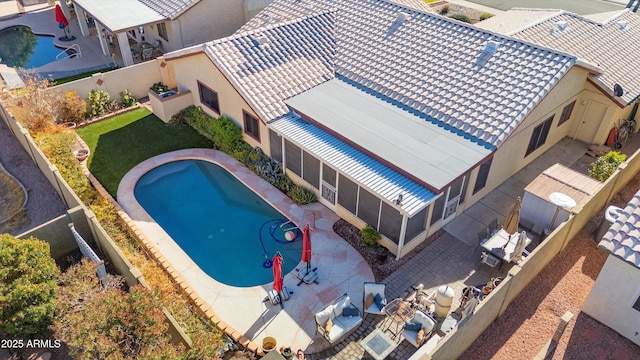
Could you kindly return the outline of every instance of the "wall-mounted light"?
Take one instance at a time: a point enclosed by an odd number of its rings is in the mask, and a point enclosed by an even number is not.
[[[138,29],[140,34],[144,34],[144,28],[141,24]]]

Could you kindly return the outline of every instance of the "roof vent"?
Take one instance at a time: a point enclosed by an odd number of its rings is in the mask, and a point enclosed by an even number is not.
[[[482,51],[487,53],[492,54],[496,53],[498,49],[501,44],[500,42],[492,40],[489,40],[485,45],[485,46]]]
[[[628,31],[630,28],[628,21],[624,20],[621,20],[617,22],[617,23],[622,31]]]
[[[569,25],[567,21],[558,21],[555,23],[559,30],[562,31],[569,31]]]
[[[497,52],[499,47],[501,44],[501,42],[493,40],[489,40],[485,45],[480,54],[476,62],[476,65],[483,66],[487,63],[488,60]]]
[[[266,36],[264,35],[261,35],[253,37],[252,41],[254,46],[259,47],[265,46],[267,44],[268,40]]]
[[[403,12],[399,12],[397,15],[395,22],[396,22],[400,23],[410,19],[410,15],[407,13]]]

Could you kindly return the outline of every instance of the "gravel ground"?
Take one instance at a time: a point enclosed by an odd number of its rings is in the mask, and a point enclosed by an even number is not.
[[[33,228],[66,213],[66,207],[57,193],[32,160],[28,154],[13,135],[4,122],[0,120],[0,161],[6,170],[13,176],[20,181],[27,190],[28,196],[28,200],[26,206],[26,212],[29,222],[9,231],[10,234],[16,235]]]
[[[585,314],[580,312],[582,305],[609,254],[598,249],[595,242],[590,239],[604,216],[600,213],[582,230],[566,249],[547,265],[543,270],[523,291],[501,317],[496,320],[467,350],[461,358],[468,359],[532,359],[553,335],[563,314],[567,311],[574,313],[574,318],[569,324],[555,350],[547,359],[640,359],[640,348],[616,332]],[[633,179],[611,202],[618,206],[624,207],[640,186],[640,174]]]

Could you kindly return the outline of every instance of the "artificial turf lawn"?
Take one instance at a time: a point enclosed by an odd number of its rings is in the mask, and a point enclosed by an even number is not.
[[[147,109],[143,107],[85,127],[77,129],[77,133],[87,144],[91,151],[88,161],[88,168],[112,196],[116,196],[118,185],[123,176],[132,168],[144,160],[160,154],[176,150],[190,148],[213,148],[213,143],[200,135],[188,125],[174,126],[167,125]]]

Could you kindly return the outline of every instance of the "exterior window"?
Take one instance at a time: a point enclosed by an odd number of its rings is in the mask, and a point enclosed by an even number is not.
[[[408,219],[406,229],[405,240],[405,244],[406,244],[415,238],[415,237],[426,229],[426,219],[430,204],[429,206],[419,212],[419,213]]]
[[[338,191],[338,203],[347,210],[351,212],[352,214],[356,214],[358,191],[358,186],[353,182],[340,174],[339,176]]]
[[[435,200],[431,219],[430,225],[434,225],[437,222],[443,218],[443,213],[445,204],[446,196],[444,195],[442,196],[441,196]]]
[[[572,111],[576,102],[575,99],[574,101],[564,107],[558,123],[558,127],[559,126],[565,122],[571,117]]]
[[[283,159],[282,142],[282,137],[271,129],[269,129],[270,154],[271,158],[276,161],[282,163]]]
[[[168,41],[168,37],[165,23],[161,23],[157,24],[158,35],[161,37],[166,41]]]
[[[640,311],[640,296],[639,296],[632,307],[636,310],[639,311]]]
[[[358,203],[358,209],[357,216],[361,219],[366,223],[371,225],[378,230],[378,222],[380,210],[381,200],[374,195],[364,189],[360,187]]]
[[[320,167],[320,161],[305,151],[303,151],[303,179],[313,186],[314,188],[319,189]]]
[[[382,202],[381,212],[380,217],[379,232],[384,235],[391,240],[396,244],[398,244],[401,230],[402,222],[403,218],[399,211],[390,205],[385,202]]]
[[[220,114],[220,110],[219,105],[218,96],[217,92],[214,91],[202,83],[198,81],[198,86],[200,98],[200,102],[218,114]]]
[[[259,123],[258,120],[249,114],[243,111],[244,119],[244,132],[246,133],[257,140],[260,141]]]
[[[534,128],[532,136],[528,145],[525,157],[540,147],[545,144],[553,119],[553,116],[552,116],[546,120],[541,124]]]
[[[294,173],[300,177],[302,173],[301,162],[301,149],[297,146],[291,142],[285,139],[285,162],[286,168]]]
[[[475,194],[478,191],[485,187],[488,177],[489,172],[490,170],[492,159],[490,159],[484,163],[480,166],[474,187],[473,193]]]

